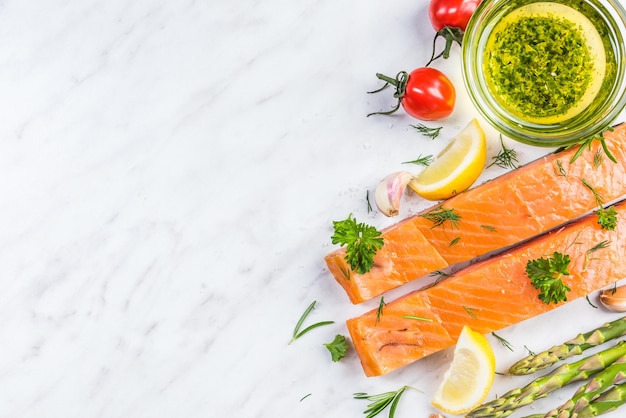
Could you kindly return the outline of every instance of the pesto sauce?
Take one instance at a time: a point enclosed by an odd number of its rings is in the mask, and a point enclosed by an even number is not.
[[[486,55],[485,65],[486,77],[495,96],[501,104],[516,114],[534,119],[539,119],[564,115],[582,99],[591,83],[594,70],[594,62],[581,29],[575,22],[551,14],[520,16],[497,33],[490,42]]]

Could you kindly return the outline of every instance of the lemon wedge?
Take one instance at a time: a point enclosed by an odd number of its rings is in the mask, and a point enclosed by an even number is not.
[[[493,382],[495,374],[495,357],[491,346],[485,336],[465,326],[458,339],[453,356],[453,360],[449,368],[444,374],[442,382],[436,391],[432,403],[436,407],[441,410],[453,414],[461,414],[469,411],[481,404],[488,394]]]
[[[473,119],[458,135],[454,137],[445,149],[438,155],[433,163],[427,167],[409,183],[409,187],[420,196],[429,200],[439,200],[446,199],[469,188],[477,179],[483,171],[486,160],[486,143],[485,134],[477,120]]]

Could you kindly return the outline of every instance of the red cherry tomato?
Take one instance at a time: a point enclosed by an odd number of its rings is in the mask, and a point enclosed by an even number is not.
[[[444,118],[450,115],[454,109],[456,97],[456,92],[454,86],[447,76],[440,71],[436,69],[428,67],[423,67],[415,70],[409,74],[404,97],[401,98],[401,103],[407,114],[418,119],[425,120],[436,120]]]
[[[445,27],[459,28],[464,32],[469,20],[481,0],[431,0],[429,7],[429,16],[432,24],[435,31],[439,31]]]
[[[447,76],[437,69],[426,67],[420,67],[409,74],[404,71],[399,72],[395,78],[388,77],[382,74],[375,74],[379,79],[386,82],[383,87],[370,93],[376,93],[391,85],[397,88],[394,96],[398,101],[395,107],[388,111],[371,113],[367,116],[375,114],[383,114],[388,115],[397,111],[401,104],[407,114],[415,118],[428,121],[441,119],[451,114],[454,109],[456,97],[456,92],[454,86]]]

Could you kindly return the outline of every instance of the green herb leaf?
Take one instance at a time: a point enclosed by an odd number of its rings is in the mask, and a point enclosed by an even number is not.
[[[303,335],[315,328],[326,325],[333,324],[335,321],[324,321],[313,324],[301,331],[300,330],[305,320],[314,308],[316,303],[315,299],[306,309],[298,321],[294,329],[292,338],[289,343],[290,344],[292,343]]]
[[[403,318],[408,319],[427,322],[432,322],[433,320],[429,318],[420,317],[418,316],[408,315],[404,315]]]
[[[562,164],[561,160],[556,160],[555,163],[556,167],[554,171],[557,176],[561,176],[566,177],[567,175],[567,173],[564,168]]]
[[[512,346],[507,340],[502,337],[498,335],[494,332],[490,333],[506,348],[511,351],[514,351]]]
[[[433,224],[432,228],[438,227],[444,225],[445,227],[445,222],[449,222],[453,229],[458,229],[458,225],[461,220],[461,216],[456,212],[454,208],[448,209],[440,206],[420,215],[420,216],[432,222]]]
[[[371,270],[373,266],[373,259],[376,253],[383,245],[383,240],[381,232],[374,227],[362,223],[358,223],[350,214],[346,220],[333,222],[334,229],[334,233],[331,239],[333,244],[346,245],[346,260],[352,269],[358,273],[363,274]]]
[[[442,128],[443,127],[431,128],[426,126],[422,124],[419,124],[415,125],[409,125],[411,126],[417,130],[421,134],[434,140],[438,137]]]
[[[430,165],[433,161],[434,158],[433,155],[428,155],[424,156],[423,158],[421,154],[420,154],[417,159],[410,161],[403,162],[402,164],[414,164],[419,165],[426,166]]]
[[[369,195],[369,189],[366,193],[367,212],[368,213],[372,212],[372,206],[370,202]]]
[[[475,308],[467,307],[463,306],[463,308],[468,315],[473,319],[477,319],[476,313],[474,312],[478,310]]]
[[[539,290],[539,299],[546,304],[563,302],[567,300],[566,292],[572,290],[562,282],[562,276],[570,274],[568,270],[570,259],[569,255],[564,255],[558,252],[554,252],[550,257],[533,260],[529,260],[526,267],[526,272],[531,281],[532,286]]]
[[[488,231],[493,232],[497,232],[497,229],[495,227],[486,225],[480,225],[480,227],[487,230]]]
[[[384,313],[383,311],[384,307],[386,304],[384,300],[384,297],[381,297],[377,311],[376,315],[376,319],[375,324],[378,324],[380,320],[380,318],[383,314]]]
[[[329,350],[331,354],[331,358],[333,362],[337,362],[342,359],[345,355],[348,345],[346,337],[342,335],[337,334],[332,342],[324,344],[323,345]]]
[[[494,165],[506,169],[516,169],[517,167],[518,159],[516,150],[511,148],[507,148],[504,143],[502,135],[500,135],[501,150],[499,152],[496,156],[492,157],[494,161],[486,168],[488,168]]]
[[[617,212],[613,206],[606,208],[601,208],[596,211],[596,214],[598,218],[598,223],[602,229],[611,231],[615,230],[618,221],[617,216]]]
[[[391,406],[390,408],[388,417],[393,418],[400,398],[405,391],[413,387],[408,386],[404,386],[399,389],[400,390],[387,392],[375,395],[369,395],[366,393],[361,392],[353,394],[354,398],[367,400],[370,402],[364,412],[366,414],[366,418],[372,418],[384,411],[387,406]]]
[[[460,242],[461,238],[462,237],[457,237],[455,238],[449,243],[449,247],[451,247],[458,244]]]
[[[604,198],[603,197],[586,179],[582,178],[581,179],[581,180],[584,186],[591,191],[596,201],[596,202],[600,207],[601,205],[602,207]]]
[[[610,240],[605,240],[600,242],[593,247],[589,249],[585,252],[585,259],[583,265],[583,271],[586,270],[589,261],[591,260],[590,255],[599,250],[607,248],[610,244]]]

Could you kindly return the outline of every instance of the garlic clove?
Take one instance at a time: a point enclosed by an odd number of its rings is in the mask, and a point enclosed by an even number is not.
[[[403,171],[392,173],[381,180],[377,186],[375,193],[375,201],[378,208],[383,214],[390,217],[398,214],[400,205],[401,198],[409,182],[413,179],[414,175],[409,172]]]
[[[603,305],[608,309],[615,312],[626,312],[626,286],[615,287],[617,288],[606,289],[600,292],[600,300]]]

